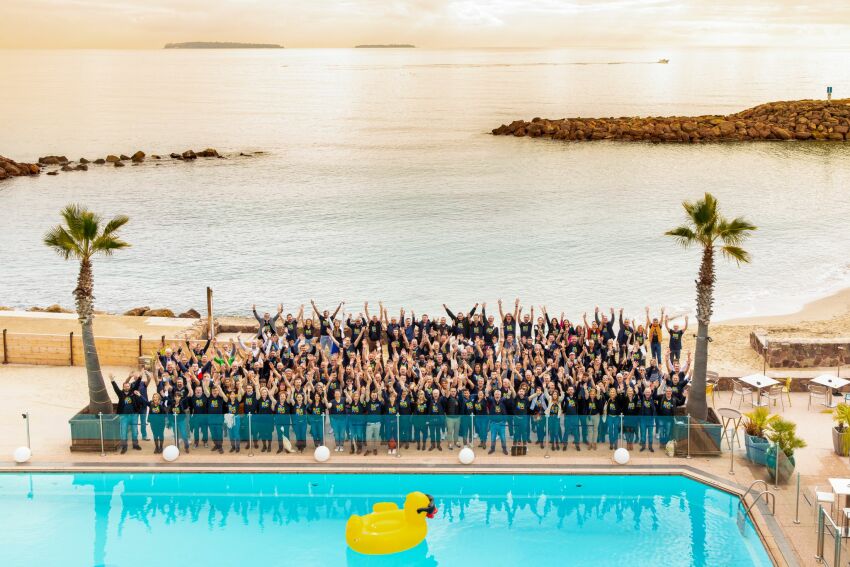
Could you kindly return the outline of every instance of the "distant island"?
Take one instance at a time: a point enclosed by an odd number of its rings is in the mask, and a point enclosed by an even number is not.
[[[355,48],[414,48],[417,46],[410,44],[365,44],[361,45],[356,45]]]
[[[180,43],[166,43],[164,49],[243,49],[248,48],[279,49],[284,46],[276,44],[252,43],[225,42],[184,42]]]

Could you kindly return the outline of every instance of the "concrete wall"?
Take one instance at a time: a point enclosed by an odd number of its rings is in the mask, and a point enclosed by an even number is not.
[[[808,338],[782,338],[772,339],[767,336],[754,333],[750,333],[750,346],[763,358],[766,354],[768,366],[774,368],[827,368],[850,364],[850,337],[845,337],[828,339]]]
[[[82,340],[78,332],[73,335],[50,335],[11,333],[6,332],[4,342],[0,346],[0,361],[5,363],[58,366],[84,366],[84,356]],[[139,355],[150,355],[162,347],[162,337],[149,337],[138,338],[96,337],[95,340],[101,364],[116,366],[133,366],[137,364]],[[166,338],[166,343],[178,340]]]

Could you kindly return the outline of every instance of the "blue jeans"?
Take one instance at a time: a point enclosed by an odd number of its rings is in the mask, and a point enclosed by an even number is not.
[[[119,418],[120,430],[120,438],[121,446],[126,448],[129,436],[131,436],[132,440],[134,446],[138,445],[138,431],[136,426],[138,415],[136,414],[121,414]]]
[[[491,449],[495,449],[495,445],[497,437],[501,440],[501,446],[503,450],[507,450],[506,438],[505,431],[505,422],[501,421],[496,422],[490,422],[491,440]]]
[[[660,342],[658,343],[653,342],[651,345],[651,354],[653,358],[655,358],[658,363],[661,364],[662,351]]]

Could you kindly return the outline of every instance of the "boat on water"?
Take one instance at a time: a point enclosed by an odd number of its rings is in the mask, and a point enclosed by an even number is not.
[[[657,63],[662,64],[668,64],[669,62],[669,60],[667,59],[659,59],[657,62]]]

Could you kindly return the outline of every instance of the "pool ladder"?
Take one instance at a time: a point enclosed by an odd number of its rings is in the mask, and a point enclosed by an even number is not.
[[[754,507],[763,496],[767,504],[771,505],[770,514],[775,516],[775,494],[771,493],[768,489],[767,483],[763,480],[759,479],[753,482],[742,496],[739,502],[739,508],[746,504],[746,498],[758,484],[764,485],[764,490],[755,494],[755,497],[752,503],[746,507],[743,514],[749,515],[750,510]]]

